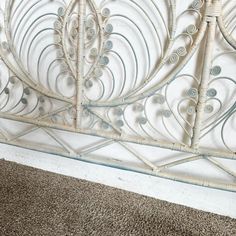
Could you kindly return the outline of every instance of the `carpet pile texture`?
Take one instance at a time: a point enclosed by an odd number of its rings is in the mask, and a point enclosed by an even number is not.
[[[2,160],[0,160],[0,236],[7,236],[85,236],[89,235],[101,236],[153,236],[174,236],[209,235],[216,236],[221,235],[236,236],[236,220],[230,218],[204,212],[154,199],[136,194],[97,184],[43,171]]]

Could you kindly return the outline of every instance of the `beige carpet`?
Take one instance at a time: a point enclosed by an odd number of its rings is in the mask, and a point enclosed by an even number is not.
[[[236,220],[212,214],[206,213],[189,208],[161,201],[105,186],[71,178],[0,160],[0,236],[55,236],[84,235],[119,236],[126,235],[139,236],[152,235],[159,236],[178,235],[182,236],[201,235],[210,235],[214,236],[221,235],[236,235]]]

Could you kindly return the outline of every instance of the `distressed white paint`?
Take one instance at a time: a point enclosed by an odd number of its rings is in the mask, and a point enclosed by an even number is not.
[[[62,157],[33,152],[13,147],[1,145],[1,157],[9,160],[50,171],[75,177],[105,184],[161,199],[190,206],[195,208],[230,216],[236,217],[236,194],[228,192],[203,188],[162,179],[154,177],[86,163],[67,159]],[[118,144],[96,151],[94,161],[100,161],[103,157],[107,163],[112,159],[117,160],[128,167],[137,166],[142,167],[146,170],[154,165],[154,172],[161,165],[184,158],[186,154],[181,158],[178,153],[173,153],[168,150],[164,150],[156,149],[145,146],[140,147],[135,146],[136,151],[146,158],[143,163],[130,152],[125,152],[126,150]],[[235,183],[235,178],[225,173],[214,164],[211,168],[208,162],[204,159],[187,163],[175,168],[173,173],[180,172],[188,179],[189,177],[196,176],[202,181],[193,181],[196,183],[210,185],[209,182],[214,180],[215,182],[225,180],[225,186],[228,187],[231,182]],[[220,133],[215,131],[201,141],[201,146],[205,148],[203,154],[217,155],[223,157],[235,158],[235,153],[224,149],[219,141]],[[97,138],[92,137],[67,134],[54,130],[56,137],[56,141],[59,140],[70,150],[84,149],[82,144],[86,145]],[[33,141],[44,151],[50,152],[48,145],[59,148],[51,137],[44,133],[45,129],[25,135],[20,141],[24,141],[24,148]],[[230,76],[235,74],[235,58],[227,57],[218,61],[213,65],[221,65],[224,70],[224,76]],[[6,132],[11,138],[19,132],[26,127],[20,127],[19,123],[15,124],[4,120],[3,127]],[[197,71],[202,67],[195,61],[199,58],[195,55],[186,68],[181,72],[194,74],[201,78],[201,72]],[[227,98],[227,100],[220,98],[227,104],[235,98],[235,89],[233,86],[225,88],[219,83],[217,90],[221,95],[221,90],[228,91],[223,93]],[[230,146],[234,147],[235,126],[232,121],[231,126],[227,130],[227,137]],[[183,79],[175,84],[171,90],[172,100],[176,100],[175,95],[180,94],[181,89],[185,88],[182,83]],[[230,167],[235,169],[235,162],[226,160],[214,159],[214,161],[221,161],[226,166],[226,170]],[[219,14],[218,8],[209,8],[208,16],[212,17]],[[186,8],[194,1],[190,0],[177,5],[177,8]],[[121,30],[125,29],[128,25],[121,23],[114,23],[115,27]],[[170,139],[168,145],[161,142],[159,146],[172,149],[174,146]],[[177,28],[180,32],[187,27],[186,22],[191,23],[184,17],[184,23],[179,25],[181,29]],[[214,56],[219,53],[222,45],[218,43],[214,52]],[[176,144],[174,148],[189,151],[193,150],[185,148]],[[145,33],[151,41],[151,35],[146,26],[142,27],[147,30]],[[20,121],[28,119],[17,115],[14,119]],[[33,119],[28,122],[43,126],[44,125]],[[229,44],[235,45],[234,39],[228,36]],[[118,44],[123,54],[128,56],[126,51],[122,50],[122,45]],[[172,130],[177,133],[177,127],[173,123]],[[151,139],[141,141],[146,144],[151,144],[150,140]],[[130,8],[125,9],[126,15],[130,15]],[[12,118],[9,114],[2,114],[2,117]],[[151,56],[155,57],[156,50],[152,50]],[[142,55],[143,51],[139,48],[137,54]],[[221,28],[225,26],[219,17]],[[123,8],[119,5],[118,9],[123,12]],[[204,36],[204,30],[202,30],[200,36]],[[196,140],[198,141],[199,132],[197,132]],[[49,123],[51,127],[58,125]],[[218,150],[226,150],[219,154]],[[223,28],[221,32],[228,33]],[[127,71],[132,74],[132,68]],[[151,140],[157,146],[156,140]],[[130,30],[125,34],[132,34]],[[135,138],[127,140],[137,141]],[[115,5],[113,12],[118,8]],[[48,22],[44,21],[46,28]],[[153,44],[151,49],[155,48],[155,44]],[[135,18],[140,19],[139,14]],[[201,111],[204,108],[200,104]],[[122,135],[121,140],[126,139]],[[189,88],[193,85],[188,84]],[[144,70],[145,67],[139,69]],[[233,170],[229,173],[234,173]],[[160,7],[160,1],[158,3]]]

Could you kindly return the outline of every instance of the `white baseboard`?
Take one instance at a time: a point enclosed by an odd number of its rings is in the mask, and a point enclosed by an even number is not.
[[[171,181],[164,179],[137,173],[130,172],[92,164],[86,163],[79,161],[73,160],[58,156],[41,153],[20,148],[0,144],[1,151],[0,155],[0,159],[3,159],[19,163],[25,165],[45,170],[56,173],[103,184],[137,193],[178,204],[184,205],[201,210],[231,217],[236,218],[236,193],[229,192],[205,188],[187,184]]]

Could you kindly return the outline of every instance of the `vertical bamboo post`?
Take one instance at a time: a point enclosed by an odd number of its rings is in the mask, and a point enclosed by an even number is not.
[[[84,56],[85,58],[84,51],[85,29],[84,22],[85,22],[86,6],[86,0],[78,0],[79,2],[79,28],[78,43],[77,62],[76,69],[77,67],[77,86],[76,90],[77,94],[76,109],[76,129],[80,129],[81,125],[82,102],[83,92],[83,88],[84,68]]]
[[[201,81],[199,86],[199,90],[198,101],[196,109],[196,115],[195,122],[193,130],[193,134],[191,142],[191,148],[196,149],[200,148],[199,147],[200,137],[203,119],[206,100],[206,95],[208,87],[209,77],[210,79],[210,73],[212,65],[212,59],[214,47],[215,38],[216,24],[216,17],[217,13],[214,11],[219,10],[215,7],[219,2],[219,0],[213,0],[213,2],[206,0],[206,16],[204,20],[206,20],[208,25],[207,26],[207,30],[205,51],[205,55],[204,59],[203,66]]]

